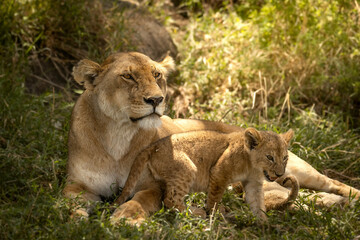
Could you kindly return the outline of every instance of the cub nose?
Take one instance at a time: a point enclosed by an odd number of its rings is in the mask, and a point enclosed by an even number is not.
[[[277,174],[275,171],[275,175],[278,177],[280,177],[284,174]]]
[[[152,105],[154,107],[156,107],[163,101],[164,97],[152,97],[148,98],[144,98],[145,103]]]

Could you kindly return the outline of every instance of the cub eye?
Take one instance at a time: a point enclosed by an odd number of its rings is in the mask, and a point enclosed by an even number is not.
[[[122,74],[124,75],[120,75],[125,79],[130,80],[134,80],[134,78],[129,74]]]
[[[288,155],[284,157],[283,160],[284,162],[288,160]]]
[[[274,162],[274,158],[270,155],[266,155],[266,156],[268,159],[269,160],[273,162]]]
[[[159,78],[161,75],[161,73],[157,72],[155,72],[154,75],[155,78]]]

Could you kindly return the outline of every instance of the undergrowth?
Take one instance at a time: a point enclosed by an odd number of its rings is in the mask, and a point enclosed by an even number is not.
[[[358,7],[356,2],[328,1],[303,1],[286,1],[281,6],[272,1],[263,1],[260,5],[253,1],[215,10],[206,8],[202,1],[187,1],[188,6],[195,2],[198,10],[189,12],[186,27],[182,28],[172,25],[173,21],[156,7],[164,2],[153,3],[150,7],[155,11],[159,11],[178,44],[181,60],[178,67],[180,73],[175,80],[190,103],[183,112],[169,111],[172,117],[178,114],[188,117],[220,121],[244,127],[253,126],[257,128],[283,132],[291,127],[296,133],[291,147],[292,151],[320,171],[360,189],[360,139],[352,124],[355,99],[359,97],[359,56]],[[318,209],[308,202],[309,208],[296,211],[269,211],[269,225],[259,226],[241,197],[228,190],[223,198],[223,204],[232,210],[232,216],[226,219],[220,213],[213,213],[206,219],[197,218],[186,213],[178,213],[163,209],[153,215],[139,228],[128,226],[123,222],[116,226],[109,225],[109,203],[98,203],[89,220],[73,221],[68,214],[72,202],[63,198],[62,193],[66,171],[67,149],[66,143],[72,104],[66,94],[53,91],[37,96],[26,93],[24,71],[30,71],[28,55],[47,48],[51,39],[60,39],[63,33],[77,44],[71,49],[86,45],[94,58],[100,58],[101,45],[96,48],[97,38],[89,28],[99,26],[90,19],[100,17],[86,15],[91,9],[85,7],[93,1],[6,1],[0,7],[1,18],[0,31],[0,120],[0,239],[222,239],[233,238],[256,239],[308,239],[353,239],[360,235],[360,202],[353,207]],[[206,196],[203,192],[189,195],[186,203],[203,206]],[[64,4],[61,18],[57,18],[52,4]],[[22,13],[31,11],[33,18],[26,18]],[[73,25],[67,21],[70,17],[79,20]],[[109,21],[116,21],[115,17],[107,16]],[[114,33],[115,37],[122,33]]]
[[[359,126],[360,72],[360,38],[359,19],[360,9],[357,2],[331,1],[316,1],[299,0],[286,2],[264,1],[259,5],[259,1],[245,1],[248,3],[229,5],[216,11],[210,9],[190,14],[189,22],[181,29],[186,35],[180,39],[177,38],[179,30],[176,25],[172,27],[174,37],[179,43],[181,61],[179,81],[190,89],[196,106],[205,105],[213,102],[224,105],[222,101],[224,95],[228,96],[224,101],[227,105],[241,111],[255,108],[263,113],[263,117],[276,117],[270,113],[280,115],[280,110],[297,107],[309,108],[314,104],[316,113],[340,112],[351,128]],[[210,110],[218,109],[217,105]],[[271,107],[273,111],[266,111]]]

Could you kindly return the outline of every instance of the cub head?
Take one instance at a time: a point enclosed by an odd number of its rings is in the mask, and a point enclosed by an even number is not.
[[[247,128],[245,131],[245,147],[248,151],[252,162],[255,166],[257,166],[263,171],[265,176],[269,181],[273,181],[280,177],[284,174],[288,158],[288,150],[289,144],[292,138],[294,133],[291,129],[287,132],[283,134],[277,134],[273,132],[258,131],[253,128]]]
[[[166,79],[168,73],[174,69],[174,60],[168,55],[162,62],[156,62],[141,53],[133,52],[127,53],[119,53],[109,56],[101,65],[92,61],[86,59],[79,62],[73,69],[73,74],[75,81],[84,86],[86,94],[91,97],[92,105],[97,105],[101,112],[108,117],[116,121],[128,121],[139,126],[146,129],[158,127],[161,123],[160,117],[163,113],[165,109]]]

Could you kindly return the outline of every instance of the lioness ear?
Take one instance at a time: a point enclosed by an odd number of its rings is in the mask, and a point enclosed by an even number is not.
[[[294,131],[291,129],[290,129],[285,133],[281,134],[281,135],[286,142],[288,144],[289,144],[294,135]]]
[[[76,82],[80,84],[80,85],[84,85],[85,89],[93,89],[94,85],[93,86],[93,82],[96,76],[98,76],[101,71],[101,69],[100,65],[92,61],[85,59],[79,62],[73,69],[73,73],[72,74]]]
[[[171,72],[175,70],[175,63],[172,57],[168,55],[160,62],[159,63],[163,68],[164,74],[166,75]]]
[[[255,147],[259,145],[262,140],[262,138],[260,134],[256,129],[252,128],[247,128],[245,131],[245,143],[247,147],[251,150],[255,148]]]

